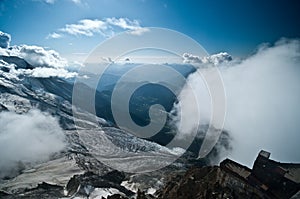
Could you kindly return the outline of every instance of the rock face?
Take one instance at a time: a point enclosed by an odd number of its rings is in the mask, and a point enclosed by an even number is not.
[[[219,167],[216,166],[214,167],[194,168],[190,169],[187,173],[180,177],[175,177],[175,179],[181,179],[175,183],[171,182],[167,183],[166,187],[159,194],[159,198],[169,199],[174,198],[180,199],[191,198],[195,198],[199,199],[206,198],[210,199],[221,198],[242,198],[246,199],[255,198],[263,198],[263,194],[262,194],[255,188],[249,185],[239,178],[225,171]]]
[[[189,169],[184,175],[174,175],[169,181],[164,188],[157,193],[159,198],[167,199],[202,198],[239,198],[243,199],[264,198],[276,198],[280,199],[285,198],[295,198],[299,197],[297,193],[300,189],[299,179],[300,173],[300,164],[296,164],[280,163],[269,159],[270,153],[263,151],[261,151],[255,162],[252,170],[231,160],[227,159],[222,162],[220,166],[196,168]]]
[[[250,175],[247,179],[249,183],[257,187],[265,193],[272,198],[290,198],[299,191],[300,187],[300,164],[284,163],[277,162],[273,160],[269,159],[270,153],[263,151],[261,151],[254,163],[252,171]]]
[[[82,194],[80,195],[85,195],[89,196],[92,191],[93,190],[89,190],[89,188],[93,189],[94,187],[109,188],[113,188],[118,190],[128,196],[133,196],[134,194],[133,192],[120,185],[121,183],[125,178],[125,174],[121,172],[114,170],[102,176],[99,176],[93,173],[89,172],[86,173],[82,175],[76,175],[71,178],[66,187],[67,193],[69,197],[76,195],[77,192]]]
[[[23,59],[20,58],[16,56],[8,56],[0,55],[0,60],[2,60],[8,63],[15,64],[18,68],[27,69],[33,69],[34,67],[32,66],[27,62]]]
[[[26,190],[27,191],[19,195],[11,195],[4,192],[0,193],[0,198],[10,199],[19,198],[23,199],[36,198],[59,198],[64,197],[63,190],[63,188],[62,187],[57,185],[52,185],[44,182],[40,184],[35,188]]]

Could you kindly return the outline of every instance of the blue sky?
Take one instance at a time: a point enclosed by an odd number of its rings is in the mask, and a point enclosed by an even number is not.
[[[0,0],[0,30],[11,34],[12,38],[11,45],[27,44],[48,47],[57,51],[63,56],[69,59],[75,59],[82,57],[93,49],[96,45],[108,37],[93,31],[91,35],[78,34],[74,35],[60,30],[66,28],[66,24],[79,24],[81,20],[87,19],[92,21],[97,20],[105,21],[106,18],[124,19],[128,19],[128,24],[141,27],[160,27],[173,29],[183,33],[191,37],[201,44],[209,53],[217,53],[223,51],[228,52],[234,56],[246,56],[252,53],[259,44],[266,42],[273,43],[282,37],[295,38],[300,38],[300,3],[296,1],[247,0],[205,1],[154,0]],[[112,26],[110,31],[118,32],[125,30],[119,26]],[[63,36],[55,39],[48,37],[50,33],[56,33]]]

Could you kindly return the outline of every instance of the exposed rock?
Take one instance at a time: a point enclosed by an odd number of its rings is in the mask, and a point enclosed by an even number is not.
[[[238,178],[223,170],[219,167],[215,166],[216,167],[191,168],[185,175],[181,177],[174,177],[177,178],[181,178],[180,181],[167,183],[166,187],[159,193],[158,198],[173,199],[198,198],[196,199],[207,198],[245,198],[243,199],[252,198],[261,198],[262,196],[255,188],[247,184]]]
[[[99,176],[91,172],[88,172],[84,174],[80,175],[76,175],[71,178],[66,187],[67,193],[67,195],[71,197],[72,196],[76,195],[78,192],[78,195],[89,196],[93,189],[96,188],[114,188],[118,190],[128,196],[131,196],[135,194],[132,191],[128,190],[124,187],[120,185],[122,181],[123,181],[125,177],[124,173],[117,171],[113,171],[101,176]]]
[[[64,197],[63,191],[63,187],[61,186],[48,184],[43,182],[36,187],[32,189],[27,189],[22,193],[9,194],[4,192],[0,192],[0,196],[1,198],[10,199],[18,198],[22,199],[41,198],[46,198],[55,199],[59,198]]]
[[[155,197],[149,194],[146,194],[145,192],[138,190],[136,199],[154,199]]]
[[[4,61],[9,64],[13,64],[16,65],[17,68],[27,69],[31,69],[35,68],[28,63],[28,62],[21,58],[16,56],[10,56],[0,55],[0,59]]]
[[[252,170],[231,160],[227,159],[220,164],[220,167],[216,166],[212,167],[196,167],[189,170],[183,175],[179,174],[173,176],[166,186],[157,193],[159,198],[171,199],[198,198],[239,198],[244,199],[251,198],[276,198],[280,199],[285,198],[290,198],[300,190],[299,178],[300,174],[300,164],[296,164],[280,163],[269,159],[270,153],[263,151],[261,151],[255,162]]]
[[[107,199],[127,199],[127,197],[125,197],[119,194],[113,194],[115,195],[108,196]]]
[[[9,110],[4,106],[5,105],[0,104],[0,112],[5,111]]]

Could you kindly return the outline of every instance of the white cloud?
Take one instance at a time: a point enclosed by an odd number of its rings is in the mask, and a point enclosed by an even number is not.
[[[3,33],[5,32],[0,31],[0,48],[5,48],[9,47],[10,42],[11,38],[11,36],[7,33]]]
[[[112,26],[115,26],[120,28],[124,30],[129,30],[129,33],[135,35],[140,35],[148,31],[149,31],[149,29],[141,27],[140,23],[136,20],[132,20],[132,21],[126,18],[106,18],[106,22]]]
[[[230,55],[226,52],[221,52],[221,53],[210,55],[212,56],[207,57],[208,62],[207,60],[207,62],[213,63],[215,65],[219,65],[223,63],[227,63],[231,61],[232,61],[232,56]]]
[[[252,166],[252,160],[262,148],[273,153],[273,158],[281,161],[294,162],[300,162],[299,146],[300,112],[299,106],[300,96],[300,40],[294,40],[282,39],[273,46],[269,47],[265,46],[257,51],[257,53],[238,63],[233,61],[219,67],[223,80],[226,93],[226,97],[227,111],[225,121],[225,129],[228,130],[233,138],[233,150],[229,157],[249,166]],[[199,105],[205,109],[200,109],[201,119],[210,118],[209,112],[211,103],[207,94],[207,90],[205,84],[201,83],[202,79],[195,75],[190,75],[187,82],[196,87],[195,90],[198,95]],[[190,118],[194,118],[192,106],[188,106],[191,99],[189,94],[184,88],[181,92],[179,100],[183,105],[182,112],[186,114],[183,119],[187,127],[183,133],[189,133],[193,130]],[[228,55],[224,54],[223,55],[214,57],[208,57],[207,62],[220,63],[219,57],[227,59]],[[186,56],[187,60],[203,63],[202,58],[191,56]],[[211,69],[206,67],[197,69],[200,71]]]
[[[143,34],[143,33],[148,31],[148,29],[146,28],[142,28],[137,20],[134,20],[130,21],[129,19],[125,18],[107,18],[106,21],[109,24],[113,26],[116,26],[122,28],[124,30],[131,30],[130,33],[135,35],[139,35]]]
[[[57,32],[52,33],[47,36],[47,38],[58,38],[62,37],[64,33],[66,34],[78,36],[86,36],[90,37],[95,35],[96,34],[100,34],[104,36],[105,37],[110,37],[115,34],[115,29],[118,28],[122,30],[127,30],[132,34],[136,35],[140,35],[149,30],[146,28],[141,27],[138,21],[136,20],[130,20],[126,18],[116,18],[112,17],[114,18],[106,18],[102,20],[97,19],[91,20],[93,19],[83,19],[74,24],[66,24],[64,28],[60,28]]]
[[[131,21],[126,18],[116,18],[112,17],[114,18],[108,18],[107,17],[106,22],[109,24],[120,27],[124,29],[127,29],[132,30],[140,27],[139,22],[136,20]]]
[[[226,52],[220,52],[222,53],[215,54],[205,57],[200,57],[196,55],[193,55],[188,53],[184,53],[182,57],[183,57],[184,60],[183,61],[184,63],[197,64],[212,64],[216,66],[221,64],[223,63],[227,63],[231,61],[232,61],[232,56],[230,55]]]
[[[77,5],[81,5],[82,3],[82,1],[80,0],[70,0]]]
[[[69,65],[68,61],[60,56],[59,53],[53,50],[46,50],[45,48],[37,46],[22,45],[20,46],[14,46],[10,48],[0,48],[0,54],[9,58],[4,60],[9,63],[7,64],[11,64],[9,72],[11,74],[6,74],[7,72],[4,72],[6,77],[11,76],[26,75],[34,77],[44,77],[42,78],[51,77],[57,77],[68,78],[75,77],[78,73],[70,71],[71,67]],[[14,64],[16,63],[20,63],[20,60],[15,60],[18,58],[24,60],[31,65],[33,69],[26,69],[26,67],[19,65]]]
[[[106,23],[100,20],[96,20],[85,19],[81,20],[76,24],[68,24],[63,28],[58,31],[63,32],[73,35],[77,35],[92,36],[95,34],[93,33],[101,33],[105,30],[107,29]]]
[[[0,155],[1,159],[0,164],[0,177],[4,177],[6,175],[13,175],[15,171],[16,173],[21,163],[34,165],[34,164],[48,160],[53,153],[59,152],[65,148],[65,136],[56,118],[36,110],[32,110],[25,114],[19,114],[12,112],[4,112],[0,113]]]
[[[136,35],[142,35],[144,33],[149,31],[149,29],[147,28],[139,28],[129,31],[129,34]]]
[[[300,125],[299,121],[300,115],[299,103],[300,99],[300,40],[281,40],[272,47],[261,49],[255,54],[236,66],[222,69],[223,78],[227,95],[227,114],[225,126],[232,134],[235,140],[235,148],[231,157],[252,165],[251,158],[256,156],[260,149],[269,150],[272,154],[273,158],[283,161],[294,162],[300,162],[299,145],[299,133]]]
[[[202,59],[204,58],[199,57],[199,56],[187,53],[184,53],[182,56],[184,60],[182,61],[185,63],[198,63],[202,64],[203,63]]]
[[[64,59],[60,57],[59,53],[53,50],[45,50],[44,48],[37,46],[31,46],[23,45],[19,47],[19,52],[18,56],[22,58],[28,62],[30,64],[35,67],[42,67],[57,68],[61,68],[67,66],[67,60]]]
[[[34,67],[41,67],[58,68],[62,68],[67,66],[67,60],[61,57],[60,57],[59,53],[53,50],[47,50],[42,47],[36,46],[23,45],[19,46],[14,46],[9,49],[4,49],[0,50],[0,55],[9,56],[15,56],[23,59],[28,62],[28,63]]]
[[[69,78],[72,78],[78,75],[77,74],[76,72],[71,72],[65,69],[61,68],[58,69],[54,68],[48,68],[38,67],[31,70],[18,70],[22,73],[33,77],[45,78],[52,77]]]
[[[38,1],[43,2],[49,4],[53,4],[59,1],[55,0],[32,0],[34,1]],[[71,2],[77,5],[82,5],[82,0],[68,0]]]
[[[43,0],[45,3],[50,4],[54,4],[56,0]]]
[[[29,53],[22,52],[22,54],[18,54],[17,56],[23,58],[35,67],[31,69],[26,69],[23,67],[19,67],[18,65],[5,63],[1,60],[3,62],[0,66],[0,67],[4,67],[9,68],[8,72],[1,71],[0,75],[1,74],[10,79],[11,78],[18,79],[18,76],[23,75],[34,77],[46,78],[49,77],[72,78],[78,75],[77,72],[73,72],[75,66],[76,68],[80,67],[72,63],[72,66],[67,65],[66,66],[64,60],[61,64],[59,60],[51,60],[55,58],[51,57],[49,59],[48,55],[44,55],[47,57],[43,57],[43,54]],[[17,55],[15,53],[14,56],[16,56]]]
[[[53,33],[51,33],[45,38],[49,39],[50,38],[57,39],[62,37],[62,35],[55,32]]]

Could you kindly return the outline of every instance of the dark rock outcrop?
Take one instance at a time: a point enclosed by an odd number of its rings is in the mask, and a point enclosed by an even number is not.
[[[89,196],[90,193],[93,189],[98,188],[114,188],[125,194],[127,196],[131,196],[135,194],[131,191],[120,185],[123,180],[124,180],[125,176],[125,174],[121,172],[114,170],[102,176],[99,176],[91,172],[88,172],[82,175],[76,175],[71,178],[66,187],[67,193],[69,197],[73,196],[78,193],[80,195],[85,196]]]
[[[176,182],[172,181],[168,183],[165,188],[158,193],[158,198],[169,199],[179,199],[192,198],[199,199],[206,198],[210,199],[223,198],[241,198],[248,199],[262,198],[263,195],[255,188],[249,185],[242,180],[235,176],[221,169],[220,167],[214,166],[215,167],[192,168],[187,173],[182,176],[177,176],[173,177],[176,179],[180,178],[180,180]]]
[[[14,198],[23,199],[40,198],[55,199],[63,197],[64,197],[63,191],[63,187],[56,185],[52,185],[44,182],[40,184],[35,188],[26,190],[25,189],[24,193],[13,194],[9,194],[2,191],[0,191],[0,198],[11,199],[16,199]]]
[[[5,111],[9,110],[4,106],[5,105],[0,104],[0,112]]]
[[[263,151],[261,151],[254,163],[253,169],[250,169],[231,160],[227,159],[222,162],[220,166],[208,167],[195,167],[189,170],[183,175],[174,175],[169,181],[164,188],[157,192],[158,198],[169,199],[178,199],[193,198],[197,199],[206,198],[210,199],[221,198],[232,198],[251,199],[255,198],[280,199],[287,199],[293,197],[300,189],[300,164],[280,163],[269,159],[270,153]]]
[[[0,59],[6,62],[7,63],[16,65],[17,68],[28,69],[32,69],[35,68],[28,63],[28,62],[21,58],[16,56],[10,56],[0,55]]]

